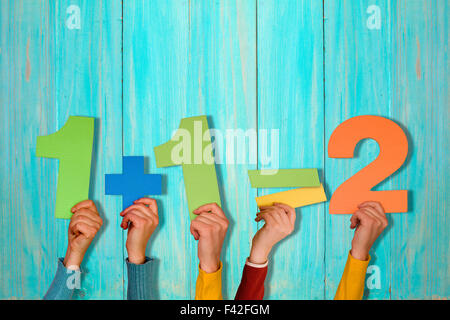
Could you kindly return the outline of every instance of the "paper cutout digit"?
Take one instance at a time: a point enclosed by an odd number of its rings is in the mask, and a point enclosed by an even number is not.
[[[78,202],[88,199],[89,195],[89,191],[91,164],[94,133],[94,118],[84,117],[70,116],[65,125],[58,131],[50,135],[37,137],[36,154],[37,157],[55,158],[59,159],[59,166],[55,210],[55,218],[69,219],[72,217],[71,208]]]
[[[371,191],[371,189],[391,175],[401,167],[408,155],[408,140],[402,129],[394,122],[381,116],[358,116],[345,121],[336,128],[329,139],[328,154],[330,158],[353,158],[355,148],[359,141],[369,138],[375,140],[379,144],[380,152],[376,160],[368,165],[338,187],[332,196],[329,209],[331,214],[352,214],[358,209],[358,205],[365,201],[377,201],[381,203],[386,213],[401,212],[407,212],[407,190]]]
[[[177,131],[170,141],[154,148],[157,167],[166,167],[180,165],[182,166],[185,189],[188,204],[188,208],[191,220],[195,219],[196,215],[192,212],[202,205],[209,203],[216,203],[221,206],[220,196],[215,167],[214,158],[212,152],[212,145],[206,116],[199,116],[182,119]]]

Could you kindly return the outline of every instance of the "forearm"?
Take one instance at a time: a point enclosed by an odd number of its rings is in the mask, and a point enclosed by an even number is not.
[[[343,274],[334,299],[337,300],[361,300],[363,296],[364,290],[364,285],[366,272],[368,265],[370,261],[370,257],[365,261],[357,260],[349,253],[348,257]]]
[[[262,300],[264,296],[264,283],[267,273],[268,266],[268,262],[261,264],[257,264],[251,263],[247,260],[243,272],[242,279],[235,297],[235,300]]]
[[[142,264],[137,264],[131,263],[127,258],[126,260],[128,276],[127,300],[150,300],[151,296],[151,290],[150,277],[151,273],[152,259],[145,257],[145,262]]]
[[[63,258],[58,258],[58,265],[56,274],[48,290],[43,299],[46,300],[71,300],[75,289],[79,288],[81,279],[81,272],[79,271],[68,269],[64,266],[63,262]]]

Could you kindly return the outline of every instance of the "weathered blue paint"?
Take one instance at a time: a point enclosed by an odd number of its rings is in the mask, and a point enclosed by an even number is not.
[[[279,163],[280,168],[320,168],[320,178],[323,182],[324,153],[323,62],[322,2],[318,1],[265,1],[258,1],[258,127],[262,129],[278,129],[280,138]],[[324,287],[325,215],[324,210],[325,204],[318,204],[295,210],[297,214],[296,230],[294,234],[279,244],[273,251],[267,284],[266,299],[324,299]],[[261,189],[259,195],[277,192],[282,189]]]
[[[157,259],[151,281],[155,299],[185,299],[194,297],[198,261],[195,241],[190,233],[181,167],[156,168],[152,148],[169,140],[182,117],[207,114],[210,127],[225,133],[227,129],[278,129],[280,137],[279,168],[318,168],[328,196],[346,179],[376,157],[379,148],[374,141],[362,142],[354,159],[328,159],[326,151],[330,134],[343,121],[355,115],[372,114],[388,117],[401,125],[408,134],[410,149],[408,160],[399,172],[386,180],[377,189],[409,189],[409,213],[389,215],[390,226],[371,252],[373,265],[380,270],[380,288],[366,288],[366,299],[450,298],[449,262],[448,175],[449,124],[448,2],[420,0],[372,0],[350,1],[326,0],[224,0],[216,1],[182,0],[112,0],[106,1],[68,0],[0,0],[0,158],[3,162],[0,166],[0,251],[4,259],[0,259],[0,299],[42,298],[56,270],[56,258],[65,254],[68,221],[56,220],[53,215],[58,161],[34,157],[36,136],[57,132],[71,114],[96,117],[96,135],[92,173],[91,198],[95,200],[106,223],[87,255],[80,299],[124,299],[126,291],[126,276],[124,263],[126,234],[120,228],[120,198],[104,195],[104,174],[122,172],[121,156],[146,156],[146,172],[163,174],[163,194],[156,197],[160,210],[160,227],[152,238],[148,255]],[[330,299],[334,296],[352,239],[348,215],[328,215],[328,202],[298,209],[297,232],[274,249],[267,281],[266,299]],[[224,299],[234,297],[257,224],[253,221],[257,210],[254,197],[277,191],[251,188],[247,175],[247,169],[264,169],[261,133],[258,137],[257,163],[233,164],[216,164],[223,205],[231,223],[223,252],[224,272]],[[80,26],[73,21],[67,27],[66,19],[76,11],[65,12],[71,4],[80,7]]]

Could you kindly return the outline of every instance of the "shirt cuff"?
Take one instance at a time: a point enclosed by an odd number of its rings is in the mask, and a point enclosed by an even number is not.
[[[222,270],[223,266],[221,261],[219,268],[216,272],[208,273],[204,271],[198,265],[199,273],[196,284],[195,300],[222,300]]]
[[[223,266],[221,261],[220,260],[220,265],[218,270],[212,273],[208,273],[204,271],[200,268],[200,263],[198,267],[199,271],[199,275],[200,273],[204,279],[210,280],[214,280],[221,277],[222,268]]]
[[[351,251],[349,251],[349,253],[348,258],[351,263],[357,265],[365,266],[366,269],[371,259],[370,253],[367,260],[360,260],[355,258],[351,255]]]
[[[44,297],[44,300],[70,300],[72,297],[75,289],[79,289],[81,278],[81,270],[72,270],[65,267],[63,263],[64,258],[58,258],[58,261],[56,274],[47,292]]]
[[[127,300],[150,300],[150,279],[152,262],[153,260],[148,257],[145,257],[145,260],[143,264],[136,264],[129,262],[128,257],[126,260],[127,269],[128,273],[128,281]]]
[[[253,263],[248,260],[248,257],[245,264],[252,267],[257,268],[264,268],[268,266],[268,260],[264,263],[263,264],[259,264]]]

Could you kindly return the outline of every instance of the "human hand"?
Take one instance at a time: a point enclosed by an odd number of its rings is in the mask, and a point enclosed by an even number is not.
[[[354,213],[351,218],[351,224],[350,228],[355,230],[354,236],[352,242],[351,254],[355,259],[362,260],[367,260],[370,249],[375,241],[386,227],[387,227],[388,223],[383,207],[379,202],[367,201],[358,206],[359,210]]]
[[[190,230],[195,239],[198,240],[198,255],[200,262],[200,269],[208,273],[212,273],[217,271],[220,267],[220,255],[224,239],[228,228],[229,222],[221,208],[215,203],[214,203],[204,205],[193,211],[194,214],[198,215],[191,223]]]
[[[142,198],[135,201],[133,205],[130,206],[120,213],[123,218],[120,226],[125,230],[129,229],[126,242],[126,246],[128,254],[128,261],[135,264],[141,264],[145,262],[146,253],[145,253],[147,244],[151,236],[159,223],[158,210],[156,200],[149,198]]]
[[[79,268],[80,265],[89,246],[103,223],[103,222],[93,201],[89,200],[85,200],[75,205],[71,210],[73,214],[72,218],[71,218],[68,230],[68,246],[64,261],[64,265],[67,267],[72,267]]]
[[[295,209],[285,204],[275,203],[271,206],[261,207],[256,219],[257,222],[264,220],[265,222],[264,226],[256,232],[252,242],[251,252],[249,258],[250,263],[262,264],[266,262],[269,254],[273,246],[280,241],[293,232],[295,224],[296,216]]]

